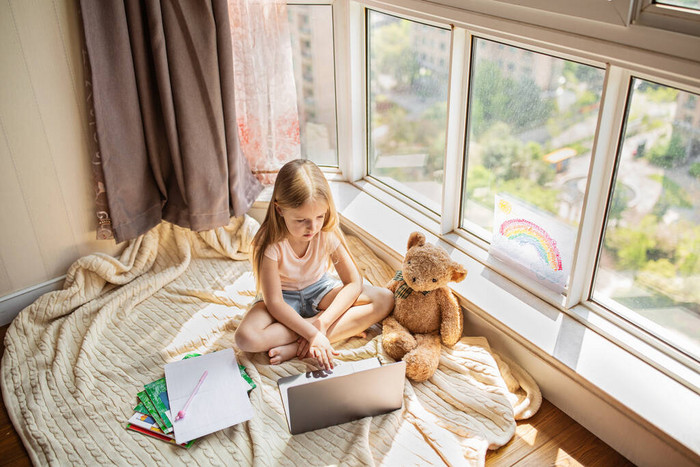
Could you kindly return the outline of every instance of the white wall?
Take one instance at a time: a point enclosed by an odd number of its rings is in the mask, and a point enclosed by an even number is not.
[[[48,287],[60,286],[60,278],[74,260],[88,253],[99,251],[114,254],[119,249],[113,241],[96,241],[91,165],[87,144],[87,126],[83,72],[81,58],[81,33],[78,15],[78,0],[0,0],[0,134],[0,322],[2,317],[2,307],[32,286],[48,283]]]

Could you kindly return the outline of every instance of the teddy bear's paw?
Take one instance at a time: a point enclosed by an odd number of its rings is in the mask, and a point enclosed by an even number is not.
[[[387,354],[396,360],[400,360],[403,356],[412,350],[417,346],[417,342],[413,336],[405,332],[403,333],[387,333],[382,335],[382,345]]]
[[[440,352],[439,339],[437,346],[431,345],[420,346],[405,355],[403,359],[406,363],[406,375],[412,380],[416,382],[421,382],[427,380],[433,375],[437,368],[439,363]],[[435,339],[428,339],[430,345]]]

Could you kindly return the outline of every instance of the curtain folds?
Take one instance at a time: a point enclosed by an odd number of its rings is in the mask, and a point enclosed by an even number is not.
[[[230,217],[244,214],[262,189],[241,150],[237,127],[231,31],[226,0],[111,1],[81,0],[84,31],[90,65],[96,128],[105,187],[115,239],[119,242],[141,235],[164,219],[197,232],[228,224]]]

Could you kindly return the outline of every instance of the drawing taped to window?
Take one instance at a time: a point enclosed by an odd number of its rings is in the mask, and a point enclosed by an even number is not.
[[[573,228],[556,219],[550,214],[507,195],[497,194],[495,199],[494,228],[489,254],[526,275],[536,279],[549,288],[563,294],[569,278],[575,232]]]

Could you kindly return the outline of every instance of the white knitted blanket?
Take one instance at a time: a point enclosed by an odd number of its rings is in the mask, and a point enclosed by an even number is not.
[[[7,331],[1,373],[2,394],[10,417],[35,465],[401,465],[418,464],[483,465],[487,448],[497,448],[510,440],[514,433],[516,419],[529,417],[538,409],[541,399],[537,385],[520,369],[497,358],[484,338],[464,338],[452,349],[444,348],[437,373],[422,384],[405,383],[403,410],[295,436],[289,435],[276,382],[281,377],[306,371],[314,362],[295,360],[273,367],[264,354],[235,353],[257,385],[250,395],[256,413],[252,420],[201,438],[188,450],[124,429],[143,385],[163,376],[163,365],[192,352],[205,353],[233,346],[233,333],[255,291],[246,252],[258,223],[247,217],[232,220],[230,226],[198,234],[166,223],[130,243],[118,259],[98,253],[83,257],[70,267],[63,290],[48,293],[20,313]],[[381,336],[375,326],[366,338],[353,338],[336,346],[343,361],[376,356],[388,360],[381,347]],[[378,284],[386,281],[387,267],[357,240],[350,243],[366,277]]]

